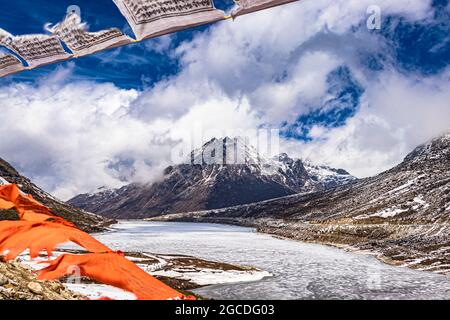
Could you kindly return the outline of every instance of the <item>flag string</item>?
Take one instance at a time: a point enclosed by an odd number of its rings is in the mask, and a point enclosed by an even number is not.
[[[145,0],[141,2],[134,0],[113,0],[131,27],[135,35],[135,39],[127,36],[118,29],[114,28],[93,33],[87,31],[86,24],[81,22],[81,18],[75,13],[69,13],[63,22],[58,24],[52,28],[46,28],[52,35],[36,35],[14,36],[0,28],[0,45],[4,46],[24,60],[28,65],[16,66],[12,69],[10,64],[0,63],[0,78],[28,70],[33,70],[42,66],[79,58],[98,52],[141,42],[145,40],[154,38],[203,25],[210,25],[222,21],[234,20],[239,16],[282,5],[300,0],[256,0],[236,1],[237,7],[228,16],[222,11],[215,8],[212,0],[197,2],[193,10],[193,0],[186,0],[175,9],[170,7],[167,1],[150,5],[145,7]],[[0,56],[8,61],[16,57],[8,54]],[[62,44],[69,48],[71,54],[63,49]],[[160,11],[153,9],[157,5],[161,6]],[[173,12],[169,10],[186,10],[183,12]],[[159,12],[172,12],[162,14]]]

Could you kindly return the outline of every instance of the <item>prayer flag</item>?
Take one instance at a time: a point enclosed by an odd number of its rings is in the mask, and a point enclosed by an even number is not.
[[[138,40],[151,38],[198,26],[223,20],[225,16],[224,12],[215,8],[211,0],[113,0],[116,5],[127,20],[135,34]]]
[[[4,77],[13,74],[23,71],[25,68],[19,59],[18,59],[12,55],[8,54],[0,54],[0,77]],[[1,184],[1,177],[0,179],[0,186]]]
[[[54,63],[65,60],[70,59],[72,56],[64,50],[58,38],[54,36],[50,36],[42,34],[30,35],[14,36],[5,31],[0,28],[0,44],[6,47],[24,59],[29,65],[32,68]]]
[[[61,39],[76,56],[83,56],[95,53],[104,50],[133,43],[133,39],[125,35],[118,28],[113,28],[96,32],[88,32],[86,24],[82,22],[80,17],[75,13],[71,13],[66,16],[63,22],[60,23],[51,28],[47,28],[50,32]]]
[[[254,12],[289,3],[298,1],[300,0],[235,0],[235,2],[239,7],[232,12],[233,19],[238,16],[243,15]]]

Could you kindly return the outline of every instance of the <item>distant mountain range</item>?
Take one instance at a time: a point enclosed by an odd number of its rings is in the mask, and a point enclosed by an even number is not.
[[[216,210],[170,215],[158,219],[173,221],[188,221],[226,223],[256,227],[261,231],[299,240],[349,246],[364,250],[376,251],[384,261],[424,270],[450,274],[450,132],[416,148],[397,166],[374,177],[359,180],[333,189],[295,195],[251,204]]]
[[[300,193],[325,190],[356,181],[357,179],[344,170],[317,165],[298,159],[292,159],[286,153],[272,159],[260,155],[255,148],[239,138],[224,138],[222,139],[213,139],[205,144],[202,148],[192,151],[189,163],[169,167],[165,170],[163,179],[155,183],[143,184],[133,183],[122,188],[113,190],[104,188],[93,194],[84,194],[77,196],[68,202],[72,205],[111,218],[146,218],[171,213],[177,213],[222,208],[267,200]]]
[[[41,189],[33,183],[27,178],[18,173],[16,169],[7,162],[0,158],[0,185],[12,183],[17,184],[22,191],[27,194],[31,194],[36,199],[51,209],[57,215],[76,224],[80,229],[91,232],[100,231],[104,230],[106,225],[111,224],[112,221],[97,215],[86,212],[61,201]],[[15,211],[0,211],[0,220],[8,219],[9,220],[19,219]]]

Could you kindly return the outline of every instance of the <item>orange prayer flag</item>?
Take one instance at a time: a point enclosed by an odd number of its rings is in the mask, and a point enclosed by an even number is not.
[[[29,255],[33,258],[37,257],[41,251],[45,249],[50,257],[54,249],[59,245],[68,242],[72,242],[77,244],[90,252],[111,252],[112,250],[88,234],[75,228],[59,223],[45,222],[39,223],[24,221],[6,221],[0,223],[0,252],[9,251],[5,258],[8,260],[13,260],[27,249],[31,250]]]
[[[20,190],[16,184],[10,184],[8,185],[0,186],[0,209],[10,209],[15,208],[19,215],[21,220],[36,222],[42,222],[51,220],[67,224],[72,226],[74,225],[62,218],[57,216],[48,208],[34,199],[31,195],[24,195]]]
[[[5,200],[1,198],[0,199],[0,209],[3,210],[8,210],[13,209],[15,205],[14,204],[13,202]]]
[[[29,222],[19,221],[4,221],[0,222],[0,243],[1,243],[12,235],[16,234],[25,228],[29,228],[28,223],[29,225]]]
[[[50,219],[54,221],[67,222],[63,218],[59,217],[52,213],[52,211],[48,208],[32,198],[31,196],[27,196],[19,195],[15,202],[16,208],[19,214],[21,220],[29,221],[34,222],[44,222]]]
[[[7,210],[11,209],[15,207],[15,202],[20,192],[17,186],[13,184],[7,184],[9,185],[4,185],[0,186],[0,209]]]
[[[29,248],[31,258],[37,257],[41,251],[45,249],[50,257],[56,246],[69,241],[79,245],[91,253],[83,255],[64,255],[51,262],[48,267],[41,270],[39,276],[39,280],[54,280],[70,274],[71,267],[78,266],[81,271],[81,275],[89,277],[93,280],[120,288],[135,294],[138,299],[145,300],[189,299],[193,297],[186,297],[145,272],[132,262],[124,258],[122,254],[116,253],[86,233],[74,227],[74,225],[55,215],[46,207],[37,201],[30,195],[23,195],[17,186],[13,184],[0,187],[0,209],[7,209],[16,208],[22,221],[8,221],[0,222],[0,255],[7,250],[6,260],[12,260]]]
[[[119,288],[134,293],[139,300],[157,300],[180,299],[186,298],[181,294],[150,275],[135,264],[127,259],[120,253],[110,252],[112,253],[96,254],[74,255],[66,254],[50,262],[49,266],[40,271],[38,278],[40,280],[55,280],[70,274],[71,267],[76,266],[80,269],[82,276],[88,277],[92,280]]]

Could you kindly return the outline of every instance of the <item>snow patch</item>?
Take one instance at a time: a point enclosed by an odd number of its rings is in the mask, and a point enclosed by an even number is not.
[[[423,200],[423,196],[418,196],[414,198],[413,201],[418,204],[413,207],[414,210],[416,210],[422,207],[424,209],[428,208],[430,206],[427,202]]]
[[[0,186],[6,185],[10,184],[7,180],[0,176]]]
[[[226,284],[258,281],[272,276],[269,272],[252,270],[247,271],[229,270],[230,271],[211,269],[206,268],[201,270],[193,269],[189,270],[185,269],[175,269],[168,271],[162,271],[152,272],[151,274],[155,276],[161,276],[179,279],[189,281],[197,284],[203,286],[221,284]]]
[[[96,284],[82,284],[68,283],[64,283],[65,287],[72,291],[83,295],[87,297],[92,300],[97,300],[101,298],[105,298],[106,297],[115,300],[136,300],[136,296],[131,293],[108,285]]]
[[[397,215],[407,211],[409,210],[407,209],[389,208],[384,210],[383,210],[369,216],[370,217],[375,217],[388,218],[397,216]]]
[[[413,179],[409,180],[404,184],[388,192],[390,194],[392,194],[403,190],[408,188],[409,187],[413,185],[416,180],[417,179]]]
[[[340,184],[344,184],[349,183],[358,179],[351,175],[338,172],[338,170],[332,168],[324,165],[315,165],[309,160],[303,160],[304,167],[310,176],[316,177],[319,182],[324,183],[330,183],[335,182]]]

